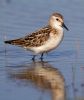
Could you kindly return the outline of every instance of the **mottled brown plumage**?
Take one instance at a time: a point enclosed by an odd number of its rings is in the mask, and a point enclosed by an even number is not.
[[[36,31],[37,32],[34,32],[22,38],[17,39],[13,40],[5,41],[5,43],[8,43],[13,45],[17,45],[23,47],[37,47],[42,45],[48,40],[50,32],[52,31],[53,33],[57,33],[55,29],[52,29],[49,25],[45,27]]]

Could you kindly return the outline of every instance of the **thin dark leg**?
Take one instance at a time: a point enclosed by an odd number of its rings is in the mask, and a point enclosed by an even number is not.
[[[35,56],[37,55],[33,55],[32,60],[35,61]]]
[[[40,59],[43,60],[43,54],[42,52]]]

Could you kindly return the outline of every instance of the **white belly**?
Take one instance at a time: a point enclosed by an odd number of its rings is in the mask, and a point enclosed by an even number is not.
[[[34,47],[30,48],[30,50],[37,54],[45,52],[48,52],[54,49],[59,45],[62,40],[63,36],[63,32],[59,34],[58,34],[55,36],[50,36],[50,38],[46,41],[44,45],[38,47]]]

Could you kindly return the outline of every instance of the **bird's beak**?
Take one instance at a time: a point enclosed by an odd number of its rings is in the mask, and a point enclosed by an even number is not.
[[[69,31],[69,30],[63,22],[62,26],[68,31]]]

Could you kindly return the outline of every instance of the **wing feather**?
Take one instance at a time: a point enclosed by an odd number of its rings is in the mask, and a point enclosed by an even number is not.
[[[51,30],[50,26],[47,26],[43,28],[38,30],[37,31],[30,34],[22,38],[17,39],[13,40],[5,41],[5,43],[10,43],[8,44],[16,45],[24,47],[33,47],[31,46],[36,47],[43,45],[48,38],[49,38],[49,34]]]

